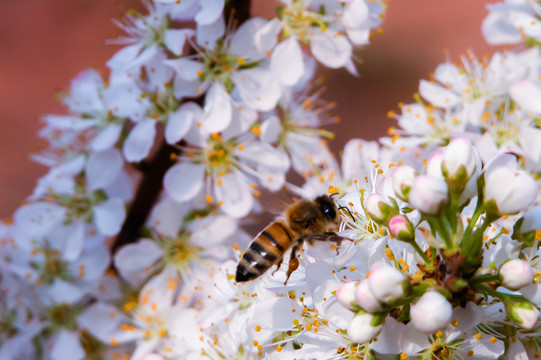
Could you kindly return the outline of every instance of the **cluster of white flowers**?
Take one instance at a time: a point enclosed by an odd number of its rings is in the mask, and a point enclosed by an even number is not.
[[[497,53],[484,62],[469,54],[458,64],[445,63],[436,68],[433,81],[421,81],[417,103],[401,106],[401,114],[390,113],[399,122],[380,143],[354,139],[346,143],[340,163],[325,146],[330,133],[317,127],[329,121],[328,106],[310,86],[316,64],[355,72],[353,46],[368,44],[369,35],[381,22],[386,5],[376,0],[283,0],[274,19],[245,17],[250,1],[156,0],[147,3],[147,13],[129,12],[121,26],[128,36],[115,40],[125,45],[108,63],[111,73],[107,82],[94,70],[84,71],[74,79],[64,99],[69,115],[46,115],[42,136],[49,140],[49,148],[34,158],[50,168],[26,203],[0,225],[0,359],[114,359],[152,360],[193,359],[333,359],[420,358],[525,359],[540,356],[541,256],[541,198],[538,193],[541,176],[541,55],[538,46],[522,52]],[[301,248],[298,268],[287,281],[288,251],[282,266],[246,283],[235,282],[237,262],[250,240],[237,221],[260,208],[261,189],[276,191],[284,187],[290,168],[305,178],[303,185],[286,184],[295,194],[308,199],[331,192],[340,212],[342,245],[326,242]],[[515,0],[493,6],[482,28],[489,42],[538,44],[537,2]]]

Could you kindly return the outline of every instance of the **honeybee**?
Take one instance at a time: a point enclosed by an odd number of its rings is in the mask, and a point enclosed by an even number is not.
[[[299,266],[297,254],[305,241],[311,244],[316,241],[327,241],[336,242],[338,246],[342,240],[351,240],[339,236],[333,231],[337,230],[340,222],[339,211],[331,196],[327,195],[321,195],[312,200],[299,200],[292,204],[286,209],[284,219],[277,219],[262,230],[252,241],[250,245],[243,254],[238,264],[235,278],[236,282],[245,282],[258,278],[274,265],[279,269],[286,251],[292,247],[285,285],[291,275]]]

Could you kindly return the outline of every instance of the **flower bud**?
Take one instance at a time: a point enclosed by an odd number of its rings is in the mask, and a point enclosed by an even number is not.
[[[436,291],[428,291],[421,297],[417,303],[411,305],[410,314],[414,327],[423,332],[428,333],[433,333],[446,327],[450,323],[452,314],[452,306],[443,295]]]
[[[360,306],[366,311],[370,313],[374,313],[379,312],[383,310],[382,304],[377,300],[372,292],[371,292],[368,281],[367,279],[363,279],[357,286],[354,293],[356,302]]]
[[[442,151],[434,151],[429,157],[427,161],[426,174],[430,176],[438,178],[442,178],[444,177],[442,171],[442,164],[444,155]]]
[[[445,181],[442,179],[426,175],[423,175],[416,177],[409,195],[409,203],[423,213],[431,215],[435,215],[439,214],[443,205],[448,200],[448,187]]]
[[[397,196],[404,201],[409,201],[409,193],[413,184],[415,177],[415,172],[413,167],[406,165],[402,165],[395,169],[392,175],[392,181],[393,189]]]
[[[415,235],[415,229],[413,225],[409,219],[404,215],[396,215],[389,220],[388,228],[392,236],[399,240],[409,242],[414,241]]]
[[[462,191],[468,181],[478,169],[480,157],[477,151],[469,139],[461,137],[453,139],[445,149],[443,153],[442,172],[444,176],[452,186],[451,187],[456,188]]]
[[[507,154],[503,154],[492,160],[487,166],[485,172],[485,185],[484,190],[485,198],[484,200],[487,207],[487,212],[492,215],[497,215],[514,214],[529,207],[535,200],[537,196],[537,185],[533,177],[526,172],[517,169],[518,166],[513,155]]]
[[[536,326],[539,315],[539,311],[535,305],[530,302],[526,300],[522,301],[515,301],[507,299],[503,301],[509,318],[523,328],[528,329],[532,329]]]
[[[533,283],[533,272],[531,267],[529,263],[525,261],[517,259],[513,259],[507,261],[501,265],[499,270],[499,274],[501,278],[501,285],[502,285],[511,290],[518,290]]]
[[[370,341],[377,336],[383,327],[384,323],[379,321],[379,317],[368,313],[361,313],[356,315],[352,320],[347,330],[347,335],[351,338],[353,342],[360,343],[365,343]]]
[[[355,297],[355,293],[357,285],[356,282],[352,281],[341,285],[337,290],[336,295],[338,302],[343,306],[348,309],[352,310],[354,307]]]
[[[377,300],[383,303],[388,303],[401,298],[406,295],[409,290],[410,285],[406,276],[396,268],[385,265],[377,265],[370,273],[368,280],[370,290]]]
[[[399,210],[398,206],[395,200],[389,196],[383,195],[377,193],[373,193],[366,198],[365,205],[367,214],[377,223],[383,225],[387,225],[389,219],[398,214]]]

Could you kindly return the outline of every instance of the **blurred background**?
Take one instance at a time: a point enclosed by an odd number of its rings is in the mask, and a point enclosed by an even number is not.
[[[42,148],[46,144],[36,136],[42,125],[40,117],[49,113],[64,114],[66,109],[56,100],[56,93],[69,89],[70,79],[79,72],[89,67],[97,68],[103,75],[107,76],[106,61],[119,49],[119,45],[109,45],[105,42],[121,32],[111,21],[130,8],[142,9],[140,0],[0,0],[0,124],[1,128],[0,155],[0,219],[9,217],[32,191],[38,177],[46,173],[46,168],[29,160],[29,154]],[[386,129],[395,123],[386,116],[388,110],[397,110],[397,102],[412,103],[412,96],[417,90],[419,80],[425,77],[447,58],[457,61],[460,55],[471,49],[479,56],[500,50],[485,44],[479,28],[487,13],[486,4],[496,0],[390,0],[388,10],[382,26],[383,33],[374,35],[370,45],[357,53],[364,61],[358,68],[360,75],[357,79],[343,70],[320,71],[327,79],[326,99],[338,102],[333,114],[340,116],[342,120],[340,124],[327,127],[338,135],[331,145],[336,152],[351,138],[375,139],[386,134]],[[253,14],[269,17],[274,15],[275,1],[253,0]]]

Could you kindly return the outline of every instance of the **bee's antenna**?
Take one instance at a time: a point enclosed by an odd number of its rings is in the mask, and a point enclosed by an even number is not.
[[[351,212],[348,207],[343,206],[339,206],[338,209],[340,210],[345,209],[349,214],[352,220],[355,221],[355,220]]]
[[[336,193],[331,193],[329,196],[332,198],[337,195],[339,195],[339,192],[334,192]]]

